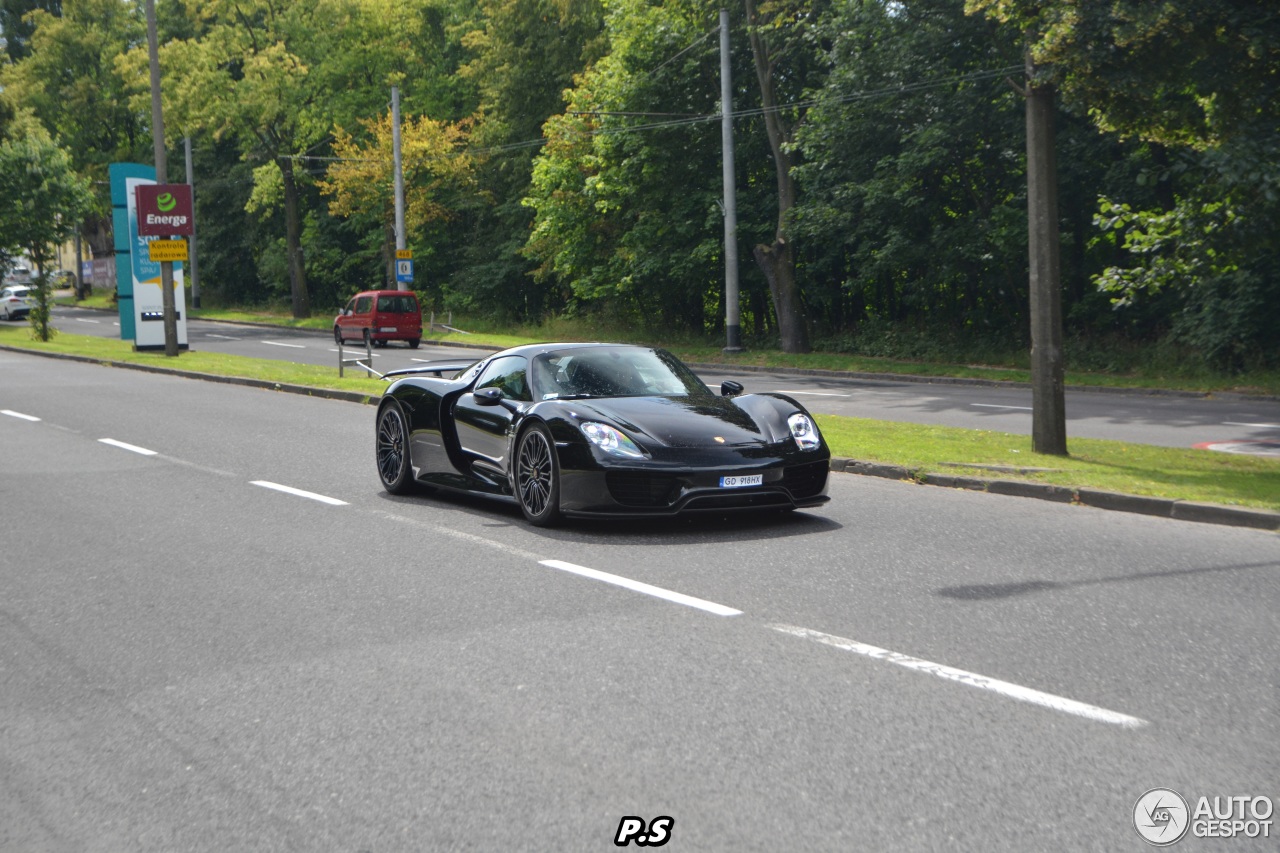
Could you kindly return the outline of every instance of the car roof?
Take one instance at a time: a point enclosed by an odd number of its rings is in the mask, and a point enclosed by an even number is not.
[[[522,345],[498,352],[492,354],[489,358],[504,356],[517,355],[529,358],[542,353],[576,349],[598,349],[602,348],[619,349],[628,349],[638,351],[653,351],[655,347],[643,345],[606,342],[548,342],[542,343]]]
[[[362,291],[356,294],[355,297],[364,296],[399,295],[405,295],[416,296],[413,291],[404,291],[383,289],[381,290],[372,290]]]

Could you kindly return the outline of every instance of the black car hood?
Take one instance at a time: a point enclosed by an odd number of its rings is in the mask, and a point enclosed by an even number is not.
[[[623,429],[642,443],[668,447],[697,448],[724,446],[761,446],[779,443],[790,436],[789,428],[775,401],[754,395],[734,398],[718,397],[620,397],[566,401],[563,405],[581,421],[600,420]]]

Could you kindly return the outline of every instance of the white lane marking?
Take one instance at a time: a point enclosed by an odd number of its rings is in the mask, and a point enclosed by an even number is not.
[[[99,442],[146,456],[153,456],[158,455],[156,451],[151,450],[109,438],[101,438]]]
[[[775,389],[773,393],[793,394],[804,395],[830,397],[851,397],[853,394],[828,392],[822,392],[802,390],[781,389]]]
[[[99,324],[101,322],[98,320],[82,318],[73,318],[78,322],[95,324]]]
[[[336,506],[344,506],[349,504],[345,501],[312,492],[302,490],[268,481],[251,481],[252,484],[262,487]]]
[[[415,518],[398,515],[379,510],[364,509],[363,513],[377,516],[387,520],[412,526],[435,535],[445,536],[496,550],[515,557],[536,561],[542,560],[540,555],[491,539],[451,528],[441,526]]]
[[[982,404],[977,403],[969,405],[976,407],[980,407],[998,409],[1005,409],[1016,410],[1033,411],[1032,407],[989,404]]]
[[[993,692],[1010,698],[1093,720],[1129,728],[1139,728],[1149,723],[1145,720],[1066,698],[928,661],[847,639],[803,628],[780,624],[767,626],[777,631],[876,659],[882,660],[921,672]]]
[[[1224,422],[1223,425],[1228,426],[1238,426],[1265,429],[1280,429],[1280,424],[1258,423]]]
[[[237,341],[241,340],[240,338],[213,333],[205,333],[205,336],[211,338],[217,338],[232,341]]]
[[[274,346],[294,348],[307,348],[303,345],[301,345],[269,341],[262,341],[261,343]]]
[[[541,560],[539,564],[615,585],[638,592],[646,594],[722,616],[731,616],[740,615],[742,611],[712,602],[682,594],[620,576],[557,560]]]
[[[0,410],[0,414],[32,422],[38,422],[42,420],[38,417],[25,414],[10,410]]]

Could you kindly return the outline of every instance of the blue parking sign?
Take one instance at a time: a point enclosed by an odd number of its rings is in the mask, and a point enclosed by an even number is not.
[[[413,264],[413,259],[398,259],[396,262],[396,281],[399,283],[412,283],[414,279]]]

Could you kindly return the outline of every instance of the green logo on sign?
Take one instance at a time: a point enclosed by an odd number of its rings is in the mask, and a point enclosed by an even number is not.
[[[177,206],[177,201],[171,193],[166,192],[157,197],[156,202],[158,210],[165,213],[172,211]]]

